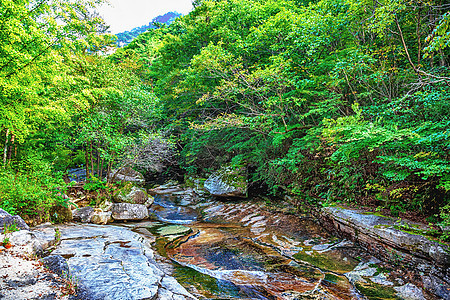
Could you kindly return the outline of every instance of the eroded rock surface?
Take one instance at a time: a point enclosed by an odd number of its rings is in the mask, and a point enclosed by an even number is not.
[[[94,208],[89,206],[85,206],[87,207],[83,207],[75,209],[72,212],[74,222],[75,221],[79,221],[83,223],[87,223],[91,222],[92,217],[94,214]]]
[[[146,241],[138,234],[133,232],[126,228],[114,226],[86,225],[64,225],[59,227],[62,236],[60,246],[51,254],[66,257],[73,278],[76,278],[80,287],[79,298],[84,300],[117,299],[129,300],[140,299],[196,299],[190,294],[175,280],[161,271],[153,258],[153,252]]]
[[[129,167],[125,167],[118,171],[116,170],[110,171],[112,172],[108,175],[115,181],[119,181],[130,182],[137,184],[144,184],[145,182],[144,176],[140,173],[136,171]]]
[[[141,220],[148,219],[149,216],[147,207],[146,206],[141,204],[119,203],[115,203],[112,207],[112,218],[115,220]]]
[[[57,242],[57,233],[50,224],[45,224],[31,230],[22,230],[0,235],[0,241],[6,237],[10,239],[12,246],[9,250],[0,245],[0,299],[6,300],[31,299],[69,299],[70,286],[64,276],[58,276],[63,274],[57,274],[44,267],[41,261],[37,260],[36,256],[42,255],[46,250]],[[60,257],[59,263],[51,259],[48,260],[49,265],[62,264],[64,259]]]
[[[442,244],[432,240],[423,235],[410,233],[400,228],[420,228],[420,224],[401,222],[385,217],[372,214],[368,214],[362,211],[343,208],[341,207],[328,207],[323,209],[322,214],[322,223],[331,230],[336,230],[342,234],[356,241],[370,252],[386,261],[390,261],[396,264],[400,264],[413,270],[419,270],[422,274],[423,285],[428,291],[445,299],[450,299],[450,249],[449,245]],[[402,294],[406,295],[410,291],[407,286]],[[419,295],[417,299],[421,299]]]
[[[204,188],[212,195],[220,197],[247,197],[247,192],[248,186],[247,181],[246,174],[244,170],[230,167],[225,167],[213,173],[204,183]]]

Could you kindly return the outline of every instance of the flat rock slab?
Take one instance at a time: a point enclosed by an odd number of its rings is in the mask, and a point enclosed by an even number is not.
[[[87,300],[114,299],[126,300],[143,299],[196,299],[185,290],[177,281],[163,272],[153,258],[153,252],[144,238],[124,227],[101,225],[64,225],[59,227],[62,236],[60,245],[51,255],[60,255],[66,258],[73,278],[77,281],[80,288],[79,293],[79,299]]]
[[[23,255],[19,255],[11,251],[1,249],[0,254],[0,299],[5,300],[36,299],[58,299],[66,300],[70,297],[66,294],[67,290],[67,284],[62,278],[46,269],[42,264],[35,260]]]
[[[397,223],[393,220],[388,218],[371,214],[366,214],[360,211],[347,209],[339,207],[328,207],[323,210],[324,214],[332,217],[337,222],[341,224],[340,229],[350,234],[358,233],[357,238],[369,244],[372,240],[384,243],[396,249],[403,249],[404,252],[409,253],[421,259],[430,260],[444,267],[450,267],[450,247],[431,240],[424,236],[406,232],[396,228]]]
[[[423,285],[426,290],[444,299],[450,299],[450,245],[439,243],[422,235],[406,232],[400,229],[397,225],[402,225],[407,228],[421,228],[421,226],[412,222],[408,223],[404,221],[399,223],[395,219],[367,213],[361,210],[349,209],[338,207],[327,207],[322,209],[320,214],[323,225],[331,231],[338,231],[363,246],[371,253],[381,258],[386,261],[404,266],[413,270],[419,270],[422,274]],[[411,294],[416,290],[409,286],[397,291],[405,299],[422,299],[421,294],[416,298],[412,298]]]

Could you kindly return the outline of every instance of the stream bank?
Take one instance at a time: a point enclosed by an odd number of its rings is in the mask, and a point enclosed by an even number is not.
[[[419,270],[413,271],[405,265],[380,260],[366,245],[350,236],[340,236],[335,227],[330,227],[332,234],[312,216],[296,214],[292,209],[279,208],[275,203],[266,202],[260,199],[220,200],[197,196],[193,190],[173,185],[161,186],[149,211],[150,220],[109,225],[73,224],[41,226],[30,231],[36,236],[47,237],[48,245],[56,242],[56,231],[60,232],[59,244],[48,257],[64,257],[70,268],[70,276],[78,286],[77,299],[280,299],[448,299],[448,285],[434,273]],[[436,282],[434,291],[427,286],[427,278]],[[341,218],[341,229],[343,223],[353,219],[348,216]],[[376,229],[388,227],[371,225]],[[431,257],[437,251],[428,251]]]

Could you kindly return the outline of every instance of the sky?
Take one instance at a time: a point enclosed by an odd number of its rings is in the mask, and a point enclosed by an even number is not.
[[[184,15],[188,13],[192,10],[192,0],[108,0],[111,5],[103,4],[98,10],[100,14],[110,26],[110,32],[114,34],[147,24],[156,16],[165,14],[166,12],[175,11]]]

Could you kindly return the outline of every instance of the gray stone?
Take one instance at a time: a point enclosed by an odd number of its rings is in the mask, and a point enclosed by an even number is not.
[[[432,275],[430,276],[423,276],[423,279],[422,277],[424,288],[426,289],[445,300],[450,300],[450,289],[449,285],[444,282],[444,281]]]
[[[62,242],[53,253],[67,258],[72,278],[76,278],[79,289],[78,296],[70,299],[96,300],[105,299],[168,299],[163,297],[168,294],[174,299],[196,299],[190,294],[174,279],[163,272],[153,258],[154,254],[148,242],[138,234],[125,227],[92,225],[63,225],[59,227],[62,233]]]
[[[116,220],[141,220],[148,219],[149,216],[147,207],[145,205],[137,204],[121,203],[117,203],[113,205],[112,210],[112,218]]]
[[[102,212],[96,212],[92,215],[91,222],[92,223],[101,225],[105,225],[112,222],[113,221],[112,216],[112,212],[106,212],[100,211]]]
[[[63,276],[65,277],[69,276],[69,267],[67,262],[65,258],[59,255],[51,255],[44,258],[42,258],[42,261],[47,268],[51,271],[59,275],[59,276]]]
[[[74,221],[79,221],[83,223],[87,223],[91,222],[91,219],[94,214],[94,208],[87,206],[85,207],[79,208],[72,211]]]
[[[129,167],[125,167],[118,171],[116,170],[111,171],[111,172],[108,177],[111,177],[113,181],[118,181],[131,182],[137,184],[143,184],[145,183],[145,179],[143,175]]]
[[[16,224],[17,228],[20,229],[24,229],[29,230],[30,228],[29,227],[21,217],[17,215],[13,216],[4,210],[0,208],[0,229],[3,233],[4,228],[13,224]]]
[[[248,185],[246,176],[246,172],[241,168],[224,167],[219,170],[215,172],[204,182],[204,186],[207,191],[212,195],[220,197],[247,197],[247,193]]]
[[[8,234],[11,244],[15,246],[12,248],[14,252],[19,253],[31,255],[42,255],[43,251],[42,246],[34,233],[28,230],[22,230],[14,232]],[[4,235],[0,235],[0,237],[3,241]]]
[[[416,286],[410,283],[409,283],[399,287],[394,287],[394,288],[397,292],[397,296],[405,300],[426,300],[424,296],[423,295],[422,290],[420,289]]]
[[[147,206],[148,207],[152,205],[153,201],[154,200],[152,196],[149,197],[147,193],[144,189],[134,186],[132,186],[130,190],[125,189],[121,190],[117,195],[116,198],[117,202],[136,204],[143,204]]]
[[[397,222],[389,218],[384,217],[371,214],[365,214],[361,211],[341,208],[342,207],[327,207],[322,209],[322,219],[331,219],[334,228],[338,228],[343,233],[350,236],[359,242],[375,255],[380,255],[388,251],[379,251],[387,247],[401,251],[397,254],[409,257],[408,263],[412,264],[415,267],[426,262],[436,263],[446,268],[450,265],[450,247],[430,240],[426,237],[421,235],[411,234],[396,228]],[[409,224],[412,226],[417,224]]]
[[[376,276],[370,278],[371,281],[378,284],[388,286],[392,286],[394,285],[393,282],[389,281],[386,275],[387,274],[381,273]]]
[[[46,223],[33,227],[32,232],[35,236],[41,245],[43,250],[45,250],[54,245],[58,242],[59,239],[58,234],[54,227],[51,223]]]

